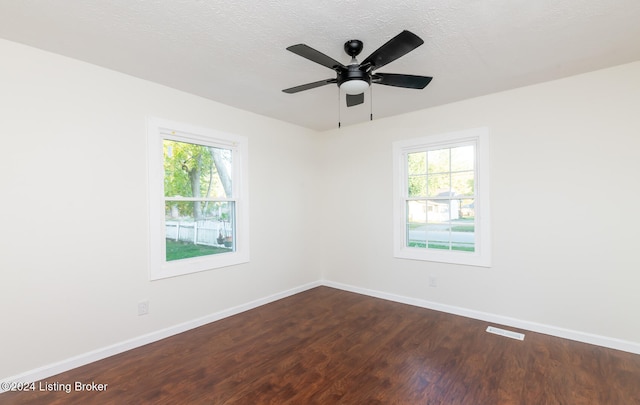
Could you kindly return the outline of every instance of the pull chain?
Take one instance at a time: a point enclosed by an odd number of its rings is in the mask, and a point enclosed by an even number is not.
[[[374,87],[370,85],[369,87],[370,93],[370,121],[374,120],[373,119],[373,115],[372,110],[373,110],[372,105],[373,107],[373,102],[372,87]]]
[[[340,129],[341,125],[341,114],[340,97],[340,87],[338,87],[338,124],[338,129]]]

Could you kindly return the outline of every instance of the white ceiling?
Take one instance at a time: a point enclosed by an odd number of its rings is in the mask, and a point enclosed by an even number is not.
[[[455,101],[634,61],[640,60],[640,1],[632,0],[246,0],[1,0],[0,5],[0,37],[71,57],[162,84],[246,110],[318,130],[336,128],[338,120],[338,87],[330,85],[291,95],[283,93],[281,89],[336,76],[333,71],[285,50],[288,45],[304,43],[347,65],[349,58],[343,51],[344,41],[360,38],[365,44],[359,61],[404,29],[414,32],[425,41],[424,45],[384,67],[379,71],[433,76],[434,80],[423,90],[402,89],[378,85],[373,86],[373,118],[395,115]],[[340,114],[343,125],[368,120],[370,108],[368,95],[364,105],[348,108],[342,103]]]

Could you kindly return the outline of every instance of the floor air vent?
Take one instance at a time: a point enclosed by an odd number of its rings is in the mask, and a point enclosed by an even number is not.
[[[514,339],[523,341],[525,336],[524,334],[506,330],[498,328],[492,326],[488,326],[486,330],[486,332],[487,332],[507,337]]]

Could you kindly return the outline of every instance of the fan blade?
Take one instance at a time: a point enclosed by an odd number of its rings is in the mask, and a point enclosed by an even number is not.
[[[387,73],[377,73],[372,76],[372,82],[374,83],[391,86],[416,89],[424,89],[429,84],[433,77]]]
[[[296,44],[298,45],[293,45],[287,48],[286,49],[296,54],[319,64],[329,68],[337,71],[340,69],[347,69],[344,65],[330,57],[304,44]]]
[[[347,94],[346,97],[346,101],[347,107],[350,107],[364,103],[364,93],[359,93],[361,94],[353,95]]]
[[[336,83],[338,81],[335,79],[326,79],[319,81],[305,84],[282,90],[282,91],[286,93],[291,94],[306,90],[312,89],[318,87],[324,86],[324,85],[332,83]]]
[[[403,56],[424,43],[424,41],[416,35],[406,30],[390,40],[375,51],[364,60],[361,64],[361,66],[371,65],[373,70],[377,69]]]

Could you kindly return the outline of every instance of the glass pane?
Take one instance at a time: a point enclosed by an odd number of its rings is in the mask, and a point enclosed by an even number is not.
[[[474,171],[468,171],[466,172],[462,172],[452,173],[451,177],[452,189],[452,194],[456,196],[461,195],[470,196],[474,195]]]
[[[475,148],[472,144],[467,146],[451,148],[451,171],[461,171],[474,170],[475,152]]]
[[[473,221],[469,222],[461,220],[452,220],[451,227],[451,234],[452,250],[466,251],[473,252],[475,249],[475,227]]]
[[[224,198],[232,198],[232,167],[231,162],[232,154],[230,150],[183,142],[174,141],[165,139],[163,142],[164,158],[164,196],[169,197]]]
[[[450,195],[450,176],[448,172],[444,174],[434,174],[428,176],[428,191],[427,195],[430,197],[442,196],[449,197]]]
[[[212,147],[209,148],[213,161],[213,165],[211,170],[213,173],[213,186],[210,190],[210,194],[208,194],[210,198],[231,198],[234,196],[233,191],[233,180],[232,150]]]
[[[427,203],[426,211],[427,209],[427,223],[439,223],[448,222],[450,219],[450,200],[427,200],[426,205]]]
[[[474,252],[475,250],[475,219],[474,200],[472,199],[451,200],[452,213],[451,230],[452,249],[454,250]]]
[[[408,175],[425,174],[426,172],[426,152],[419,152],[415,153],[408,153]]]
[[[460,202],[460,218],[469,221],[475,221],[475,199],[461,199]]]
[[[429,151],[427,156],[428,166],[428,173],[442,173],[450,171],[449,157],[450,153],[450,149],[442,149],[438,150]]]
[[[427,233],[428,247],[435,249],[449,249],[450,235],[450,204],[448,200],[427,200]]]
[[[410,176],[408,179],[408,193],[409,197],[426,196],[427,186],[427,176]]]
[[[231,252],[235,250],[235,221],[234,202],[212,202],[208,201],[186,202],[182,201],[178,202],[173,201],[165,203],[165,223],[166,261],[176,260],[215,254]]]
[[[407,246],[412,247],[426,247],[426,201],[408,201],[407,204]]]
[[[427,207],[426,201],[422,200],[417,201],[407,201],[407,222],[411,224],[422,224],[426,223],[426,205]]]

